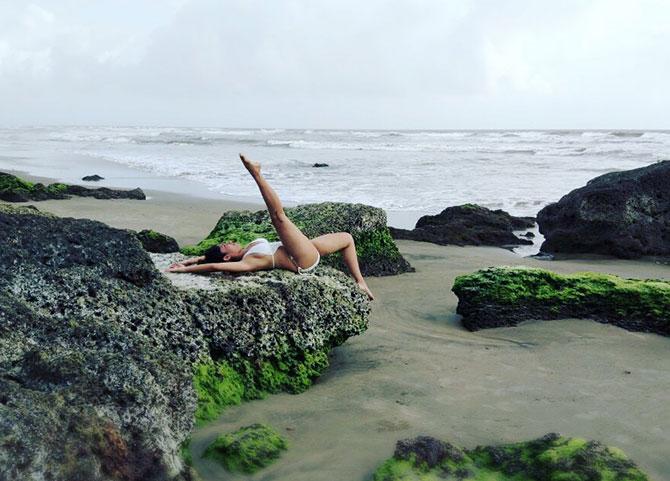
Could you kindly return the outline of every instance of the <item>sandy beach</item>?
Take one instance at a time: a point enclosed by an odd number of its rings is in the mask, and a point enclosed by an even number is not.
[[[592,270],[629,277],[670,279],[670,267],[653,262],[592,259],[547,262],[528,259],[498,248],[440,246],[401,240],[398,247],[418,272],[367,281],[377,296],[367,332],[334,350],[329,370],[305,393],[298,395],[279,394],[228,409],[219,420],[193,432],[192,449],[195,467],[204,480],[368,480],[378,464],[391,455],[396,440],[421,434],[432,435],[462,446],[526,440],[552,431],[601,441],[624,449],[654,479],[668,479],[670,468],[670,372],[670,339],[652,334],[635,333],[591,321],[573,320],[528,323],[519,327],[470,332],[463,329],[455,312],[457,300],[450,290],[455,276],[491,265],[529,265],[564,272]],[[75,199],[33,203],[40,209],[59,215],[100,220],[113,226],[136,229],[151,228],[175,237],[181,244],[195,242],[208,234],[223,210],[261,207],[254,204],[200,198],[149,190],[147,201]],[[199,457],[216,435],[256,422],[266,422],[285,433],[291,447],[278,462],[254,476],[231,475],[217,464]]]

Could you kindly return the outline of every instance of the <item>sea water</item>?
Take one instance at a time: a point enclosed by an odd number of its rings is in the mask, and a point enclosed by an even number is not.
[[[22,160],[48,153],[94,160],[101,159],[157,175],[191,180],[212,192],[244,199],[260,200],[256,187],[240,164],[237,153],[241,152],[262,163],[264,173],[283,199],[290,203],[330,201],[356,202],[380,207],[390,212],[407,213],[415,220],[419,215],[438,213],[447,206],[474,203],[493,209],[503,209],[515,215],[534,215],[543,207],[597,176],[609,172],[645,166],[670,157],[670,131],[562,130],[525,131],[508,130],[448,131],[430,130],[416,131],[346,130],[138,127],[31,127],[0,130],[0,167],[24,170]],[[327,167],[312,167],[316,163],[326,163]],[[48,174],[32,171],[36,175]]]

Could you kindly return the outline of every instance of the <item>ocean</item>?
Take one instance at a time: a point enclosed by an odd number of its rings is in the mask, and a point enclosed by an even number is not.
[[[408,213],[413,220],[424,214],[434,214],[449,206],[465,203],[476,203],[492,209],[503,209],[515,215],[534,215],[543,207],[597,176],[609,172],[645,166],[670,157],[670,131],[560,130],[526,131],[449,131],[429,130],[415,131],[254,129],[147,127],[33,127],[0,129],[0,168],[23,170],[35,175],[54,175],[43,163],[33,162],[36,158],[53,156],[79,158],[77,172],[106,174],[86,171],[86,159],[109,161],[154,175],[188,180],[213,193],[257,201],[261,199],[238,159],[239,151],[262,163],[264,174],[287,203],[331,201],[355,202],[378,206],[390,212]],[[314,168],[314,163],[326,163],[328,167]]]

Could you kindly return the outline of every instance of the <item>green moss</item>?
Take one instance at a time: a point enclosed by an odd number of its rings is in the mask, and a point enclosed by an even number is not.
[[[322,351],[312,352],[288,352],[271,359],[255,362],[239,359],[231,361],[223,360],[195,365],[193,383],[198,398],[198,405],[196,411],[196,424],[200,425],[217,418],[226,407],[238,404],[244,400],[259,399],[271,394],[280,392],[299,393],[305,391],[313,382],[329,366],[328,355],[329,347]]]
[[[589,317],[609,321],[623,321],[616,324],[636,330],[646,330],[666,334],[670,333],[670,281],[625,279],[612,275],[589,272],[561,275],[546,270],[517,267],[496,267],[482,270],[455,278],[453,290],[459,298],[459,313],[477,318],[479,309],[486,309],[485,315],[491,314],[495,308],[499,319],[507,317],[518,320],[525,318]]]
[[[198,402],[195,416],[197,426],[217,418],[220,413],[228,406],[239,404],[245,396],[245,386],[242,377],[224,361],[199,364],[194,367],[193,385],[198,397]]]
[[[55,183],[48,185],[46,188],[47,192],[58,194],[64,193],[68,188],[68,185],[63,183]]]
[[[33,191],[35,184],[31,182],[22,179],[13,175],[4,173],[0,173],[0,191],[8,191],[21,190],[29,192]]]
[[[267,466],[276,460],[287,447],[287,443],[275,430],[268,426],[260,424],[249,425],[235,432],[220,436],[207,448],[203,456],[218,461],[229,471],[251,474]]]
[[[180,455],[182,459],[187,466],[193,466],[192,453],[190,447],[191,439],[189,436],[180,446]]]
[[[412,449],[407,449],[407,441],[403,441],[405,448],[397,451],[395,456],[381,465],[374,474],[374,481],[407,481],[411,480],[430,481],[442,480],[449,481],[578,481],[648,481],[647,476],[636,467],[621,451],[614,448],[608,448],[596,442],[581,439],[563,438],[553,433],[542,438],[526,442],[509,444],[500,446],[480,446],[472,450],[461,451],[456,449],[446,449],[441,459],[435,459],[436,464],[429,466],[424,462],[419,462]],[[426,446],[416,443],[415,452],[423,454]]]

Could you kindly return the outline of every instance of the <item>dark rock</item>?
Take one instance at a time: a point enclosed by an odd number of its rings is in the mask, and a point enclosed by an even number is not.
[[[145,250],[154,253],[171,253],[180,251],[177,241],[173,238],[164,234],[151,230],[143,230],[135,234]]]
[[[450,444],[428,436],[420,436],[416,438],[401,440],[397,442],[394,455],[395,458],[407,460],[414,459],[417,464],[421,464],[425,463],[428,468],[431,469],[441,464],[448,459],[455,462],[461,462],[464,456],[462,451]]]
[[[452,290],[459,298],[457,312],[463,316],[462,323],[468,330],[512,326],[527,320],[546,320],[572,318],[589,318],[599,322],[612,324],[633,331],[651,332],[663,335],[670,335],[670,281],[625,279],[612,275],[586,272],[569,275],[560,275],[547,270],[518,267],[494,267],[480,270],[474,273],[456,277]]]
[[[600,443],[577,438],[564,438],[554,433],[535,440],[498,446],[480,446],[473,449],[462,450],[448,443],[424,436],[411,440],[399,441],[394,456],[382,464],[374,473],[373,481],[400,481],[412,479],[443,479],[454,480],[495,479],[501,481],[510,481],[523,479],[541,480],[592,481],[610,479],[620,481],[648,481],[648,477],[619,449],[604,446]]]
[[[534,219],[529,217],[515,217],[501,210],[492,210],[473,204],[465,204],[460,206],[448,207],[439,214],[423,216],[417,222],[414,230],[390,228],[392,238],[430,242],[441,245],[485,245],[492,246],[531,245],[532,241],[519,238],[512,231],[534,226]]]
[[[104,180],[104,178],[96,174],[94,175],[89,175],[82,178],[83,181],[90,181],[94,182],[102,180]]]
[[[326,163],[314,163],[313,166],[314,167],[316,168],[327,167],[330,165]]]
[[[195,412],[216,395],[217,382],[244,379],[245,398],[283,389],[287,385],[307,386],[327,366],[327,350],[366,329],[369,301],[356,285],[341,272],[326,268],[308,279],[282,277],[282,272],[255,273],[238,278],[170,274],[177,282],[202,281],[207,283],[177,286],[160,273],[133,233],[88,220],[60,218],[28,208],[0,204],[0,451],[0,479],[22,480],[35,478],[68,481],[76,479],[95,481],[183,480],[188,476],[179,453],[193,426]],[[245,371],[210,372],[201,367],[216,362],[243,367]],[[208,384],[198,379],[206,371]],[[269,379],[270,387],[258,380]],[[200,399],[193,386],[197,381]],[[316,356],[319,362],[306,363]]]
[[[524,236],[522,237],[530,238],[534,238],[535,236],[535,234],[534,233],[530,231],[520,235]]]
[[[100,199],[131,199],[144,200],[146,197],[142,190],[138,188],[128,191],[117,190],[106,188],[89,189],[81,186],[70,185],[62,183],[54,183],[47,186],[40,183],[32,183],[10,174],[0,172],[0,200],[4,200],[10,202],[40,201],[54,199],[69,199],[72,195],[86,197],[92,197]]]
[[[402,256],[390,235],[385,212],[381,209],[361,204],[325,202],[317,204],[307,204],[285,209],[286,214],[307,237],[312,238],[328,233],[337,232],[347,232],[351,234],[356,244],[361,272],[365,276],[383,276],[409,272],[414,270]],[[185,246],[181,251],[188,255],[201,255],[208,247],[225,241],[246,244],[259,237],[264,237],[270,240],[279,240],[266,210],[253,212],[247,211],[224,213],[211,233],[196,246]],[[327,265],[347,272],[340,255],[332,255],[323,258],[320,265]]]
[[[540,231],[546,239],[542,246],[543,251],[554,253],[590,253],[610,255],[623,258],[634,258],[642,256],[670,256],[670,161],[662,161],[643,168],[606,174],[593,179],[585,186],[569,193],[556,203],[548,205],[537,214]]]

